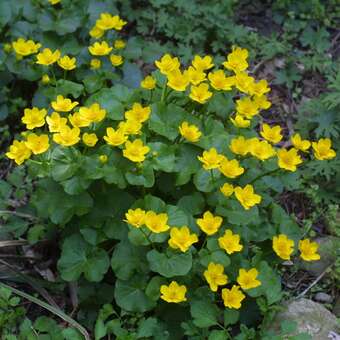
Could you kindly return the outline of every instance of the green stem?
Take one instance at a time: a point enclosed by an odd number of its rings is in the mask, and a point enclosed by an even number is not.
[[[166,98],[167,87],[167,83],[165,83],[163,89],[161,97],[161,102],[164,102]]]
[[[144,236],[145,237],[152,247],[154,249],[155,249],[154,245],[149,236],[151,236],[146,234],[148,233],[145,233],[145,232],[142,228],[141,226],[139,229],[143,234]]]
[[[212,182],[213,183],[215,183],[215,179],[213,171],[213,169],[210,170],[210,171]]]
[[[277,168],[277,169],[269,171],[256,177],[251,181],[247,184],[252,184],[263,177],[273,174],[279,171],[280,169],[281,168]]]

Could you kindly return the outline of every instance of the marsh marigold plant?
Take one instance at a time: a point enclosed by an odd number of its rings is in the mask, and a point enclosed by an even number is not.
[[[235,46],[220,65],[212,56],[194,56],[189,64],[183,65],[179,58],[168,53],[154,62],[153,71],[139,80],[140,88],[130,89],[123,85],[105,80],[98,88],[89,84],[78,91],[60,91],[52,69],[58,68],[61,74],[72,75],[87,60],[87,71],[100,77],[101,67],[114,72],[126,61],[122,54],[127,45],[121,40],[112,40],[110,35],[123,29],[127,23],[117,15],[102,13],[91,28],[88,48],[82,52],[89,59],[46,48],[31,40],[19,39],[12,44],[16,55],[32,59],[50,75],[45,98],[24,109],[21,120],[24,132],[14,140],[5,155],[19,165],[26,165],[30,173],[38,178],[34,205],[43,218],[60,229],[63,244],[57,267],[62,280],[76,282],[83,274],[87,281],[108,282],[116,305],[127,313],[145,313],[153,310],[162,316],[176,309],[186,332],[197,332],[201,327],[220,332],[216,326],[225,323],[224,330],[250,311],[260,314],[282,299],[282,289],[277,267],[284,261],[316,261],[320,259],[317,242],[303,236],[303,231],[279,204],[279,196],[287,186],[288,190],[297,189],[300,170],[309,160],[327,162],[337,155],[329,138],[311,141],[296,133],[290,137],[283,125],[263,123],[262,111],[270,109],[270,84],[264,79],[255,79],[249,68],[250,62],[248,49]]]

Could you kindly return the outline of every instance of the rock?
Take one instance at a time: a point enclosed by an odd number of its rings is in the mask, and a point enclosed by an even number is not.
[[[319,293],[315,294],[314,299],[319,302],[324,303],[331,303],[333,299],[331,295],[321,292],[317,292]]]
[[[297,335],[301,333],[307,333],[312,336],[312,340],[327,340],[330,332],[339,333],[340,329],[337,322],[337,318],[322,305],[311,300],[302,298],[302,299],[287,302],[284,306],[284,310],[277,314],[269,330],[274,331],[275,334],[280,335],[280,328],[283,321],[293,321],[297,323],[297,328],[294,335]]]
[[[327,267],[336,261],[340,247],[340,238],[333,236],[326,236],[324,237],[315,239],[316,242],[319,243],[319,252],[321,257],[319,261],[314,261],[310,262],[302,261],[301,264],[301,268],[308,271],[312,273],[316,276],[320,275]]]

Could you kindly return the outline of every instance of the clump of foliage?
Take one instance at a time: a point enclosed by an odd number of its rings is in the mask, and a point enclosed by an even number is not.
[[[287,137],[279,125],[271,126],[263,122],[260,113],[272,106],[267,96],[271,89],[265,79],[256,80],[249,70],[249,53],[245,48],[234,47],[221,64],[210,56],[195,56],[185,69],[179,59],[167,54],[155,62],[157,69],[142,80],[139,88],[129,89],[123,84],[108,83],[107,63],[124,65],[120,57],[106,57],[113,50],[107,42],[110,32],[126,23],[117,16],[102,12],[90,30],[97,41],[87,48],[86,59],[92,54],[99,60],[83,69],[99,79],[97,87],[79,85],[73,77],[77,70],[74,59],[64,58],[58,50],[47,50],[38,42],[16,40],[12,45],[18,55],[18,45],[33,52],[15,63],[26,63],[48,75],[38,100],[25,108],[21,120],[26,129],[11,145],[6,155],[19,165],[25,164],[31,177],[38,179],[32,201],[38,218],[44,220],[58,232],[61,248],[58,269],[61,279],[67,282],[78,281],[82,291],[78,317],[88,328],[94,328],[97,340],[109,334],[134,339],[146,337],[176,338],[187,337],[244,339],[257,335],[266,336],[265,329],[283,295],[277,268],[283,260],[302,261],[319,261],[318,244],[305,237],[295,222],[276,202],[276,197],[286,188],[293,190],[301,187],[299,169],[312,160],[324,163],[336,156],[329,138],[321,138],[312,142],[296,134]],[[94,318],[86,301],[93,294],[98,299],[92,307],[99,315]],[[69,78],[73,79],[71,87],[63,86]],[[101,297],[109,289],[112,293]]]

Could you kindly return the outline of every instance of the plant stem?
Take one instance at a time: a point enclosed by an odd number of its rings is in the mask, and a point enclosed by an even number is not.
[[[167,85],[165,82],[163,89],[161,97],[161,102],[164,102],[166,98],[167,86]]]
[[[279,168],[272,170],[260,175],[256,177],[251,181],[247,184],[252,184],[263,177],[265,177],[265,176],[273,174],[279,171],[281,169]]]
[[[143,234],[144,236],[145,237],[152,247],[152,248],[156,250],[154,245],[149,236],[149,234],[148,236],[142,228],[141,226],[139,229]]]

